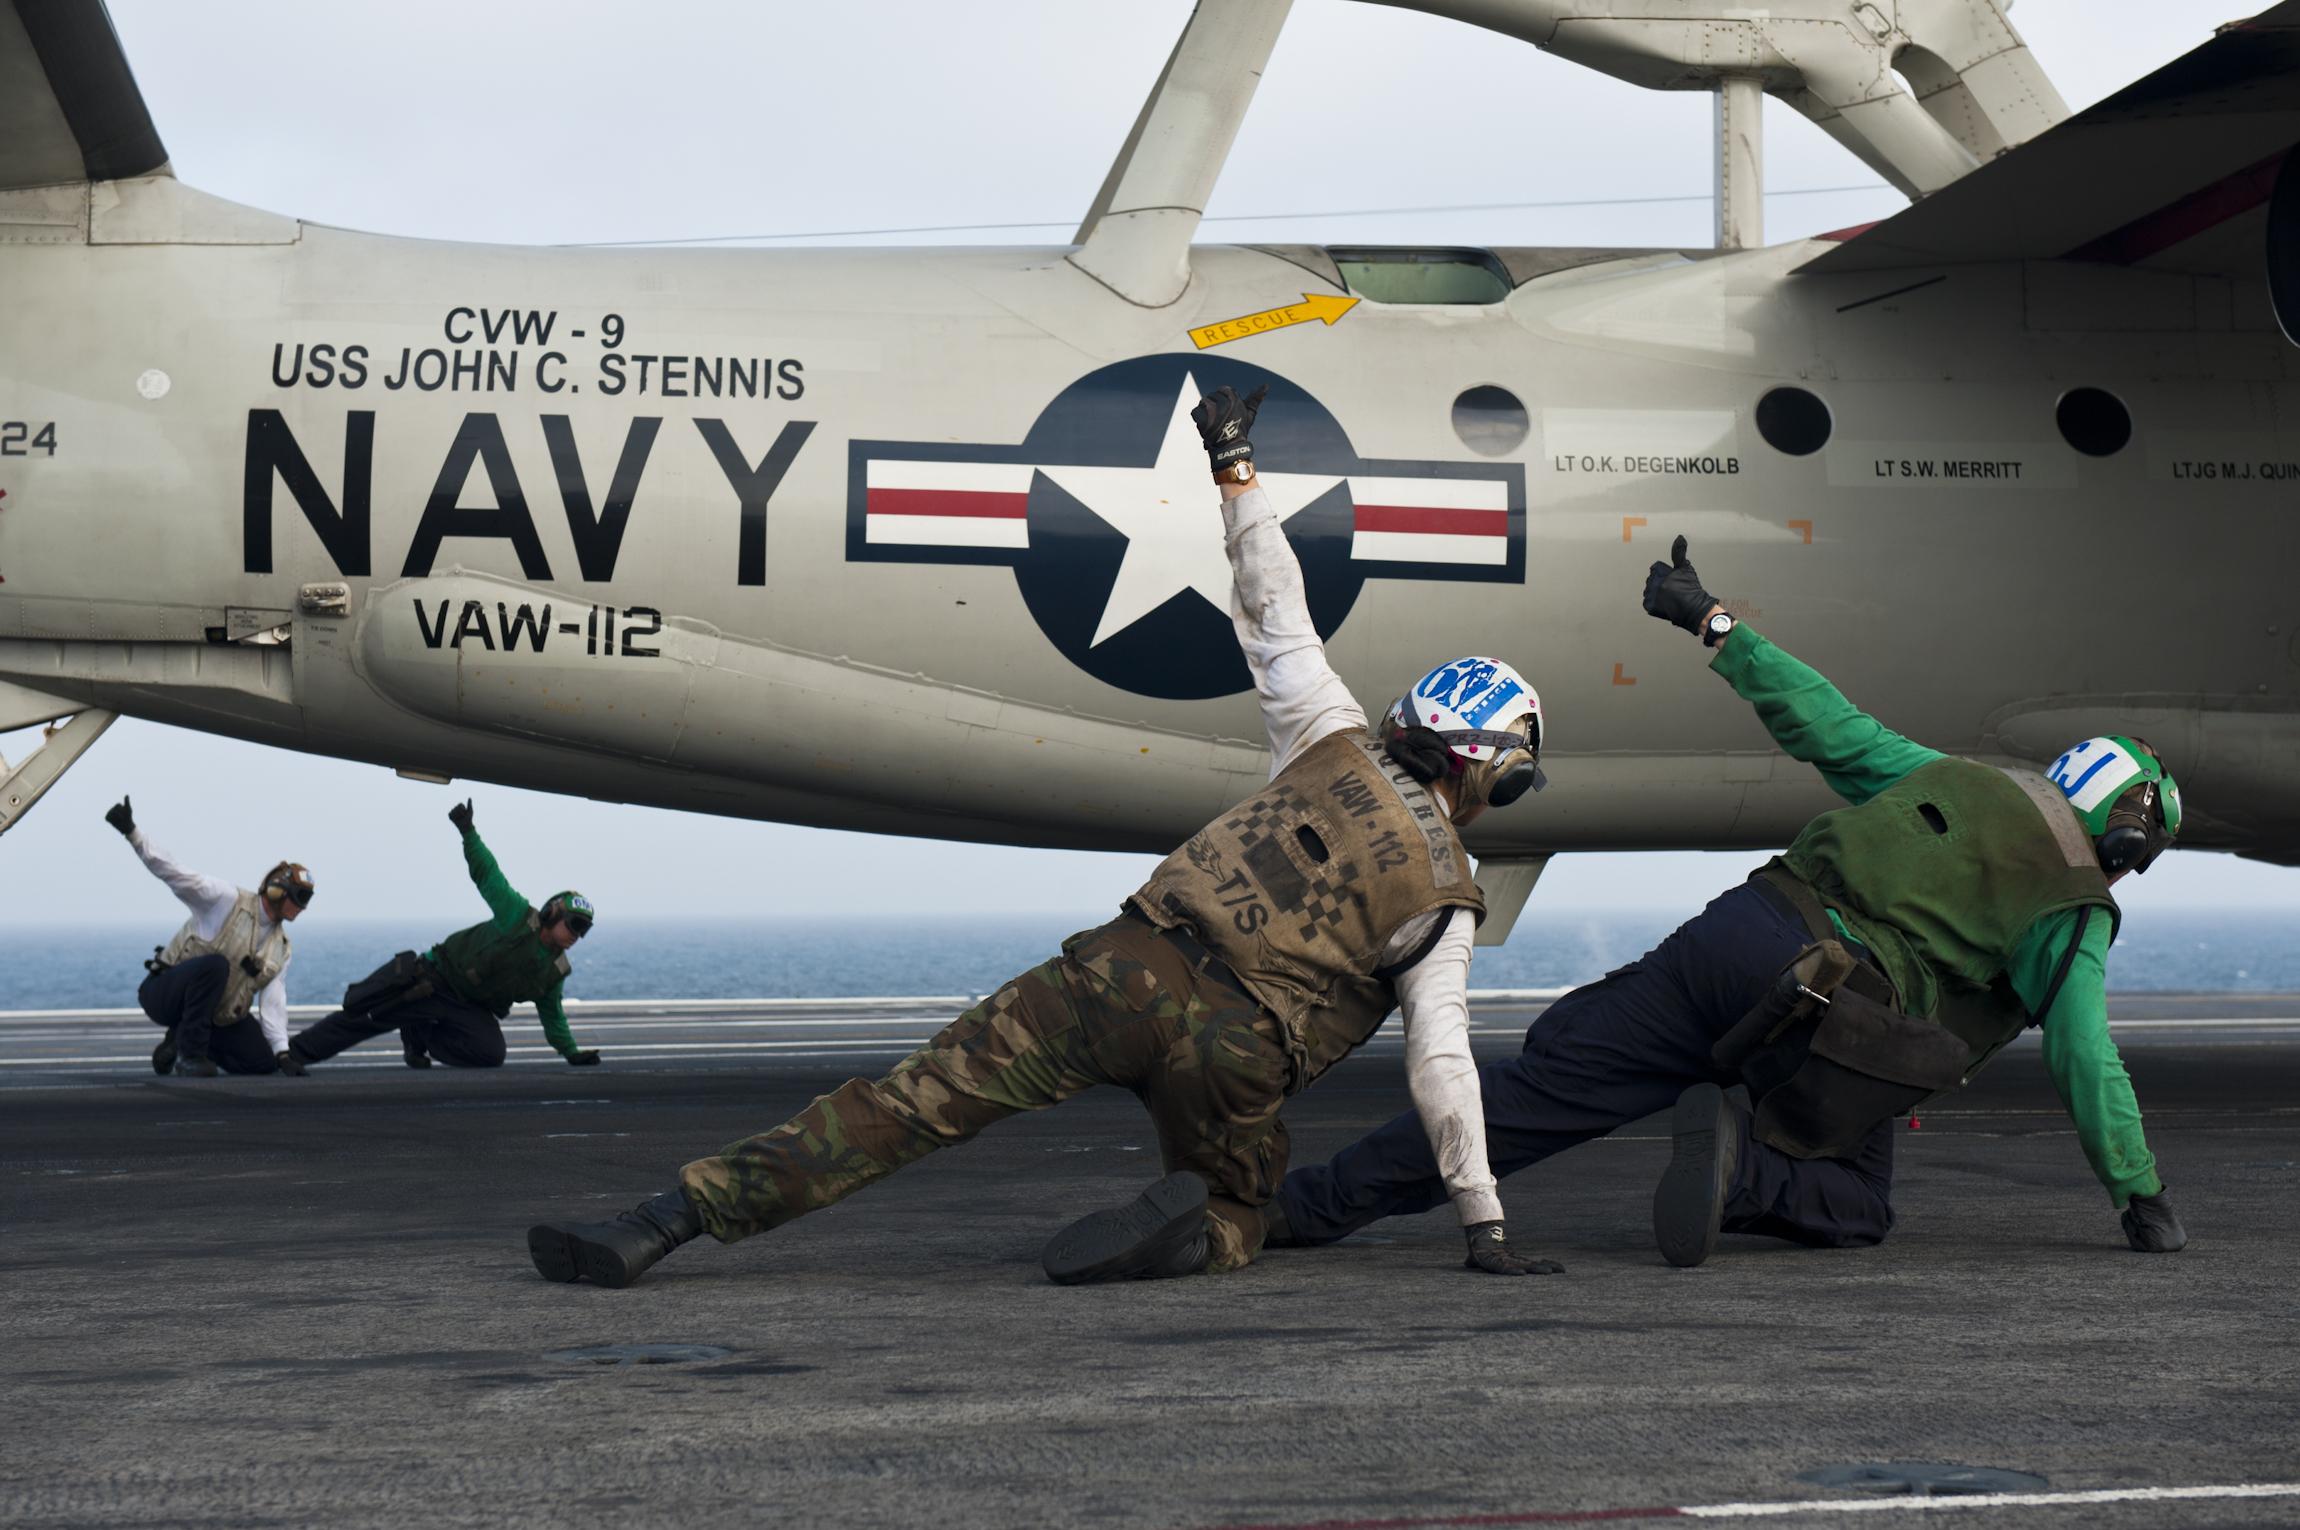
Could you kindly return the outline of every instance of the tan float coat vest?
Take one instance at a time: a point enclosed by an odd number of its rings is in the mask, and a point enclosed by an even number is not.
[[[1461,844],[1440,800],[1387,757],[1371,734],[1353,728],[1318,741],[1254,796],[1214,820],[1164,861],[1129,903],[1156,925],[1189,928],[1282,1023],[1294,1061],[1289,1093],[1304,1086],[1371,1036],[1397,1004],[1395,969],[1382,966],[1387,944],[1407,921],[1441,907],[1463,907],[1482,921],[1484,905]]]
[[[224,992],[217,1008],[215,1024],[230,1024],[247,1017],[253,997],[276,978],[288,963],[291,947],[284,923],[275,923],[269,936],[258,938],[263,919],[260,894],[244,889],[237,893],[234,904],[212,942],[199,938],[195,920],[188,920],[166,947],[161,960],[170,965],[209,954],[223,955],[229,964]],[[239,965],[242,956],[256,955],[261,965],[259,975],[251,976]]]

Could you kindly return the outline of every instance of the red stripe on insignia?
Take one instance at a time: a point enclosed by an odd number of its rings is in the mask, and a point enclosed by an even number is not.
[[[2286,154],[2281,151],[2069,252],[2062,259],[2133,265],[2176,246],[2267,202],[2273,193],[2277,172]]]
[[[1355,507],[1355,529],[1360,531],[1434,534],[1508,536],[1508,511],[1361,504]]]
[[[1015,519],[1027,519],[1028,495],[925,489],[870,488],[867,492],[866,514]]]

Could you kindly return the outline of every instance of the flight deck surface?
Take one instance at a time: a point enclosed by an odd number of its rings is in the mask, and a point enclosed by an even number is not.
[[[824,1213],[730,1249],[700,1242],[623,1292],[545,1284],[524,1254],[529,1221],[611,1213],[666,1185],[680,1162],[778,1120],[853,1072],[875,1072],[949,1013],[929,1005],[586,1006],[573,1025],[608,1063],[579,1071],[519,1049],[499,1073],[406,1070],[384,1040],[302,1079],[157,1079],[143,1062],[157,1031],[138,1017],[0,1016],[0,1291],[0,1522],[35,1526],[656,1524],[1264,1526],[1539,1523],[1667,1517],[1672,1506],[1811,1504],[1847,1496],[1798,1477],[1829,1466],[1918,1460],[2031,1472],[2062,1494],[2289,1484],[2299,1477],[2300,997],[2124,997],[2111,1006],[2165,1176],[2194,1242],[2177,1257],[2129,1253],[2030,1043],[1897,1140],[1899,1230],[1882,1248],[1821,1253],[1735,1237],[1701,1270],[1670,1270],[1653,1251],[1646,1208],[1667,1151],[1659,1117],[1505,1181],[1513,1238],[1565,1261],[1565,1276],[1510,1281],[1465,1273],[1450,1211],[1383,1224],[1332,1250],[1276,1251],[1238,1275],[1102,1288],[1053,1288],[1036,1267],[1042,1242],[1072,1216],[1123,1199],[1158,1173],[1145,1117],[1115,1090],[1002,1125]],[[1389,1033],[1287,1107],[1296,1163],[1318,1160],[1406,1105],[1399,1045]],[[2283,1496],[2014,1503],[1954,1513],[1972,1526],[2300,1524],[2300,1492]],[[715,1345],[725,1355],[640,1366],[552,1358],[567,1349],[620,1344]],[[1506,1055],[1540,1000],[1484,1000],[1473,1016],[1480,1056]],[[1798,1525],[1939,1522],[1933,1513],[1809,1510],[1736,1516]]]

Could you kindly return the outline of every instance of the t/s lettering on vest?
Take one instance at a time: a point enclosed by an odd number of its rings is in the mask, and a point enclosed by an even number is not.
[[[274,924],[268,936],[258,938],[263,922],[260,895],[245,889],[237,891],[232,908],[212,941],[199,938],[194,921],[188,920],[164,950],[160,960],[169,965],[211,954],[224,956],[229,963],[225,987],[216,1009],[215,1024],[230,1024],[247,1017],[254,996],[275,979],[288,963],[291,947],[283,924]],[[240,964],[243,956],[258,956],[260,970],[252,976]]]
[[[1401,771],[1392,779],[1378,744],[1355,729],[1321,739],[1261,791],[1209,824],[1164,861],[1128,904],[1155,925],[1190,928],[1285,1029],[1292,1063],[1290,1090],[1300,1088],[1371,1035],[1397,1003],[1393,973],[1381,969],[1389,939],[1410,919],[1443,907],[1466,907],[1482,918],[1482,896],[1463,873],[1463,855],[1450,823],[1425,788]]]

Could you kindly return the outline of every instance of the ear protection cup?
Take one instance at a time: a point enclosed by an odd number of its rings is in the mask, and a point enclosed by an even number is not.
[[[2096,840],[2096,849],[2102,869],[2111,875],[2131,868],[2143,858],[2149,847],[2150,835],[2144,827],[2126,824],[2112,828]]]
[[[2110,811],[2107,828],[2095,841],[2097,855],[2104,871],[2112,875],[2128,869],[2143,873],[2170,841],[2170,834],[2160,831],[2156,783],[2145,782],[2129,790]]]
[[[1515,761],[1500,772],[1487,791],[1487,800],[1491,806],[1498,808],[1508,805],[1543,783],[1542,773],[1533,758],[1529,757]]]

